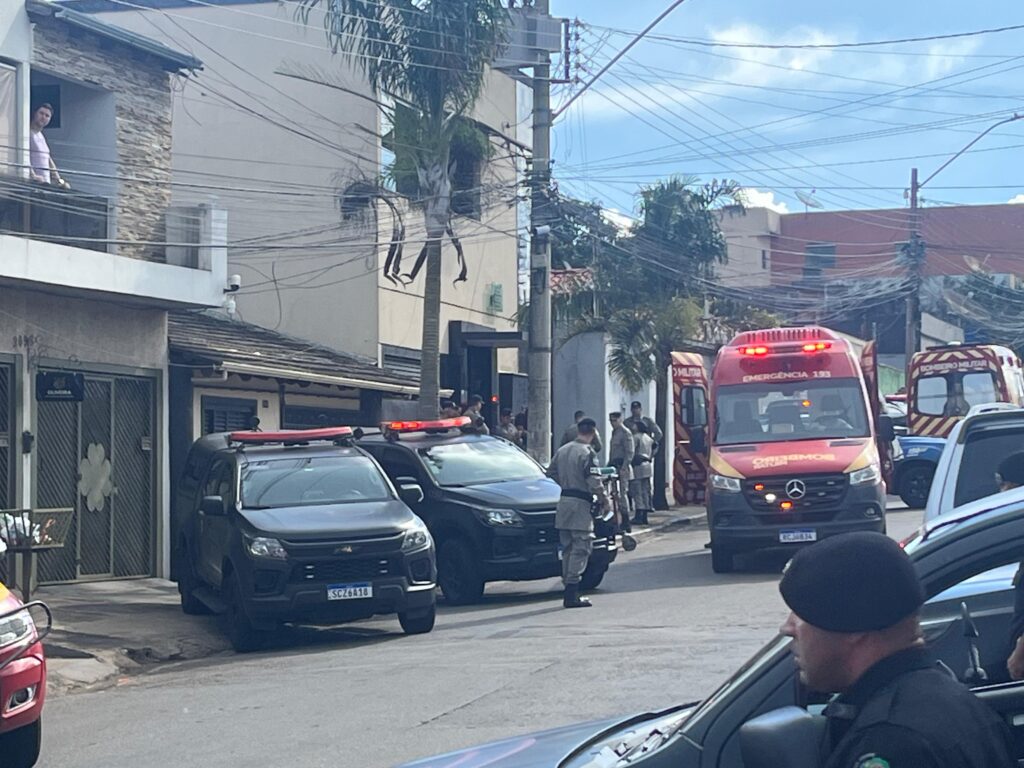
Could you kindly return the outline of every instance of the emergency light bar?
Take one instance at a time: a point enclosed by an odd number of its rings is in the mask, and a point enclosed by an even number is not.
[[[455,429],[471,425],[471,419],[466,416],[435,420],[413,421],[396,421],[383,423],[382,428],[386,431],[397,433]]]
[[[831,342],[821,341],[803,343],[801,347],[784,346],[775,348],[774,352],[781,353],[795,352],[799,350],[805,353],[812,353],[824,351],[830,349],[832,345]],[[773,347],[761,345],[748,345],[739,347],[739,351],[741,355],[749,357],[761,357],[773,353]]]
[[[317,441],[333,441],[354,437],[354,431],[350,426],[335,427],[301,430],[285,430],[268,432],[260,431],[238,431],[229,433],[228,438],[229,442],[256,445],[275,443],[292,444],[299,444]]]
[[[822,341],[814,342],[805,343],[802,347],[802,351],[806,353],[811,353],[819,351],[823,351],[831,348],[831,343]]]
[[[770,350],[767,346],[744,346],[739,348],[740,353],[746,356],[763,356],[768,354]]]

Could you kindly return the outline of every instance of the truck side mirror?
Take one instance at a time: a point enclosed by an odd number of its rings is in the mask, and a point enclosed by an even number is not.
[[[702,455],[706,455],[708,450],[707,443],[707,433],[705,427],[700,427],[695,429],[691,438],[691,446],[695,452]]]
[[[825,733],[826,718],[809,714],[806,710],[793,706],[787,706],[761,715],[740,726],[740,743],[743,765],[747,768],[777,768],[782,765],[791,768],[819,768],[821,746]]]
[[[220,496],[204,496],[201,501],[200,506],[200,512],[207,516],[225,516],[226,512],[223,498]]]
[[[415,478],[409,477],[401,477],[396,480],[399,496],[403,502],[409,505],[419,504],[424,498],[424,493],[422,488]]]
[[[896,433],[894,423],[892,417],[885,415],[880,415],[878,421],[878,425],[879,437],[886,442],[892,442],[896,440]]]

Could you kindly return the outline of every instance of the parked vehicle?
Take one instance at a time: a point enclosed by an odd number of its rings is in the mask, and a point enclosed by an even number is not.
[[[773,639],[726,682],[700,702],[684,704],[664,710],[568,726],[541,733],[529,734],[408,764],[408,768],[438,768],[455,765],[466,768],[565,768],[642,766],[648,768],[749,768],[742,759],[740,726],[756,717],[789,705],[818,716],[826,700],[800,685],[788,638],[780,635]],[[1024,683],[1008,683],[1005,664],[1013,605],[1012,576],[1024,550],[1024,500],[994,505],[995,497],[958,510],[925,526],[906,546],[930,598],[921,615],[926,639],[938,658],[964,680],[977,663],[986,670],[990,681],[972,690],[1005,717],[1015,733],[1019,759],[1024,758],[1024,722],[1013,716],[1024,708]],[[780,728],[767,734],[778,739],[776,754],[787,755],[807,746],[795,739],[780,720]],[[772,767],[805,765],[797,760],[782,759]]]
[[[975,407],[953,427],[937,463],[924,515],[926,521],[934,519],[962,505],[999,492],[995,477],[995,471],[1000,461],[1009,454],[1024,450],[1024,409],[1008,403],[991,403]]]
[[[904,435],[896,437],[899,447],[894,462],[894,475],[893,490],[910,509],[921,509],[925,507],[936,467],[946,444],[945,438],[936,438]]]
[[[873,346],[868,346],[863,367],[846,339],[822,327],[770,329],[741,333],[719,350],[711,376],[709,427],[696,433],[702,451],[710,454],[707,501],[713,569],[719,573],[732,571],[736,554],[760,549],[801,546],[827,536],[854,530],[885,531],[885,489],[882,472],[892,467],[887,452],[879,451],[879,443],[894,439],[891,422],[880,415],[874,372]],[[883,436],[876,429],[876,422],[887,425]]]
[[[433,541],[425,525],[406,505],[422,499],[422,489],[412,481],[394,486],[370,455],[356,446],[352,429],[342,427],[329,429],[220,433],[201,438],[192,446],[178,491],[179,530],[178,587],[185,613],[221,612],[233,646],[239,651],[256,650],[281,622],[335,624],[382,614],[396,614],[406,634],[430,633],[434,625],[436,572]]]
[[[910,434],[933,437],[947,437],[957,423],[966,416],[972,407],[994,402],[1008,403],[1018,406],[1024,405],[1024,373],[1020,359],[1010,348],[994,345],[950,345],[932,348],[914,354],[911,360],[908,405],[908,422]]]
[[[38,762],[42,741],[42,714],[46,693],[46,660],[42,640],[50,632],[51,620],[49,611],[43,603],[35,602],[25,605],[0,582],[0,764],[5,768],[30,768]]]
[[[456,605],[479,601],[487,582],[502,580],[536,580],[560,575],[559,538],[553,522],[561,488],[546,476],[541,466],[517,446],[500,438],[464,432],[469,420],[464,418],[388,423],[380,434],[368,434],[359,440],[359,446],[375,457],[396,483],[418,483],[424,490],[423,500],[412,503],[413,510],[424,520],[437,544],[438,582],[447,601]],[[581,582],[585,590],[597,587],[617,553],[617,538],[613,528],[598,525],[591,558]]]

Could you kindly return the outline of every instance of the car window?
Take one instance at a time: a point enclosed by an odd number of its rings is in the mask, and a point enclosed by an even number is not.
[[[998,401],[998,394],[995,387],[995,383],[992,372],[985,372],[966,373],[962,378],[964,396],[970,406],[974,406]]]
[[[958,468],[953,504],[956,507],[999,492],[995,477],[996,467],[1003,458],[1011,454],[1024,450],[1024,424],[1016,428],[1008,428],[995,431],[979,431],[969,435],[963,447],[961,460]]]
[[[966,373],[952,372],[937,376],[922,377],[917,383],[917,410],[921,415],[944,416],[964,416],[972,406],[999,401],[994,375],[991,371],[976,371]]]
[[[944,376],[934,376],[920,378],[917,384],[917,411],[924,415],[932,415],[941,416],[946,405],[947,393],[947,382]]]
[[[389,478],[394,482],[401,477],[410,477],[419,479],[419,472],[416,466],[414,458],[404,450],[396,448],[387,448],[384,452],[381,462],[384,469]]]
[[[364,456],[334,456],[279,458],[249,461],[242,471],[242,507],[253,509],[380,501],[391,498],[391,493],[375,462]]]
[[[424,464],[437,483],[442,486],[463,486],[507,481],[541,479],[544,475],[539,465],[517,447],[507,441],[494,439],[483,439],[471,441],[443,444],[417,450]]]
[[[230,508],[235,502],[235,489],[233,467],[231,463],[222,459],[214,462],[207,476],[203,496],[219,496],[223,499],[226,508]]]

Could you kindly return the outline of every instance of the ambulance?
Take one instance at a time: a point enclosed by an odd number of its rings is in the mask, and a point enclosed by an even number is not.
[[[711,373],[706,426],[688,431],[689,452],[707,457],[706,505],[710,532],[713,571],[720,573],[733,571],[735,555],[768,548],[794,548],[840,533],[865,530],[885,532],[886,487],[883,477],[892,467],[886,448],[894,438],[891,420],[879,414],[873,344],[868,344],[859,357],[847,339],[823,327],[771,328],[741,333],[720,349]]]

